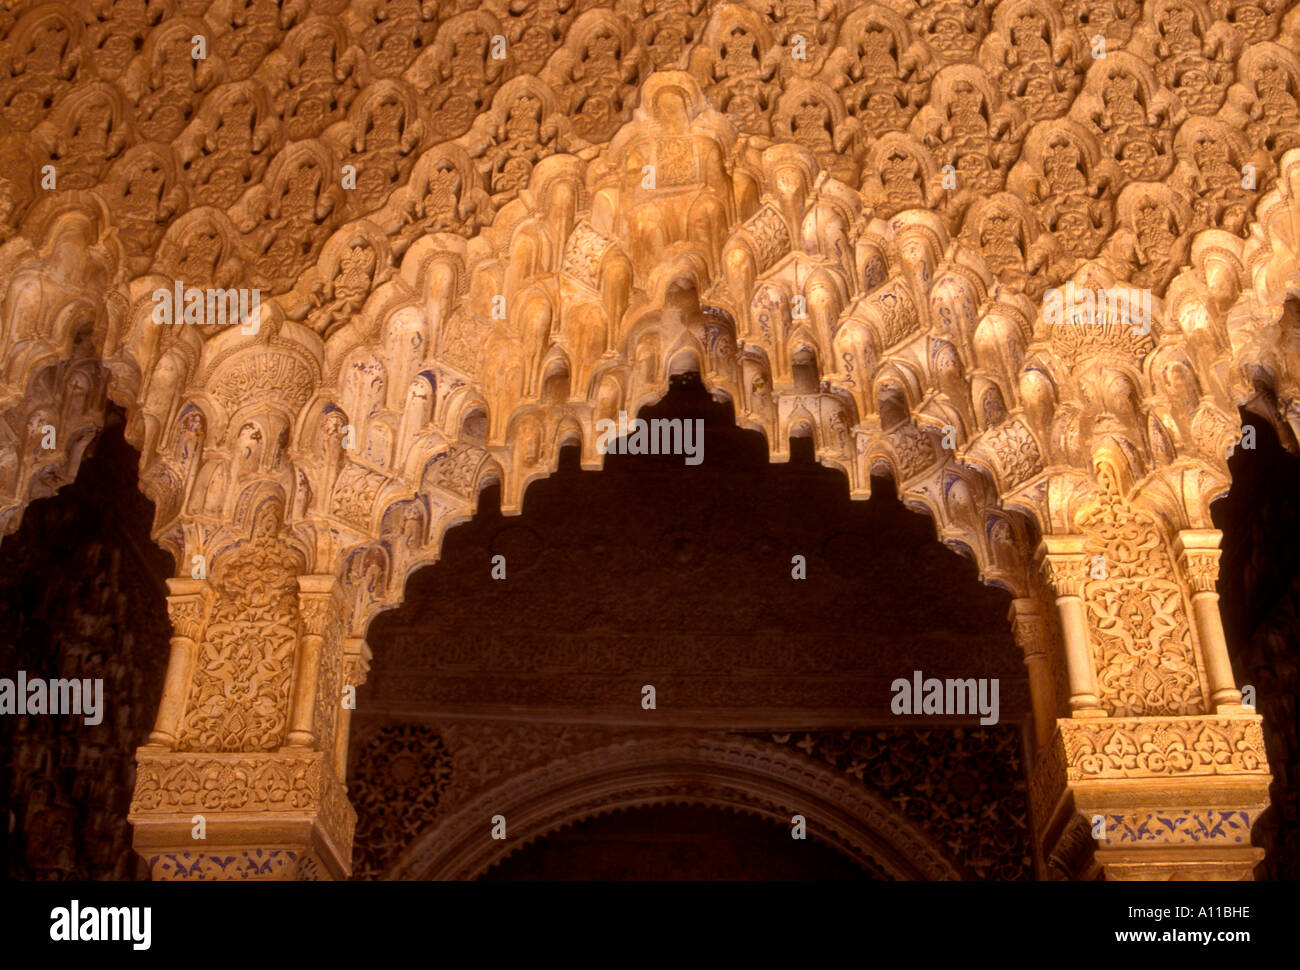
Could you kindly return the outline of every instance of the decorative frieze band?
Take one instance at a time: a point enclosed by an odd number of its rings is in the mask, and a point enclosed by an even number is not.
[[[320,877],[319,867],[312,858],[290,850],[280,849],[255,849],[229,853],[214,854],[191,852],[158,853],[147,856],[151,880],[157,881],[275,881],[289,879],[300,881],[317,881]]]
[[[1099,779],[1175,777],[1209,775],[1269,775],[1260,717],[1254,714],[1237,717],[1123,718],[1060,720],[1058,726],[1065,757],[1066,779],[1072,781]]]
[[[317,820],[325,838],[335,846],[350,848],[356,815],[347,799],[345,786],[334,777],[324,752],[249,754],[154,752],[142,750],[138,753],[136,786],[129,818],[136,826],[179,816],[187,820],[196,813],[237,813],[242,817],[260,813],[280,817],[290,815]]]
[[[1184,813],[1196,808],[1204,818],[1209,807],[1226,813],[1230,806],[1206,797],[1207,784],[1196,780],[1209,778],[1250,780],[1265,792],[1270,778],[1259,715],[1248,714],[1212,717],[1058,718],[1051,742],[1041,750],[1030,779],[1030,798],[1035,827],[1040,833],[1048,831],[1054,818],[1059,819],[1063,799],[1073,790],[1076,800],[1085,789],[1116,792],[1127,789],[1121,783],[1139,780],[1161,780],[1169,785],[1144,790],[1152,799],[1151,808],[1166,802]],[[1135,811],[1131,803],[1118,811],[1158,824],[1150,811]],[[1163,817],[1169,812],[1163,807],[1157,814]]]
[[[1254,817],[1250,811],[1188,808],[1181,810],[1157,813],[1147,812],[1129,812],[1100,815],[1104,825],[1103,834],[1098,838],[1098,842],[1110,846],[1141,845],[1176,845],[1199,844],[1249,845]]]

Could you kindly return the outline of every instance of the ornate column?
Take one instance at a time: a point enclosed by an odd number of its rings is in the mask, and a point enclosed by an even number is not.
[[[344,641],[343,691],[354,691],[364,683],[368,675],[372,653],[364,639],[359,637],[349,637]],[[353,708],[351,704],[345,702],[341,707],[335,741],[334,756],[335,773],[341,779],[346,779],[348,746],[350,737],[350,724]]]
[[[347,800],[339,752],[345,747],[346,719],[340,717],[345,661],[345,608],[335,576],[304,574],[305,555],[280,528],[278,509],[259,514],[251,537],[218,554],[211,569],[211,587],[202,581],[172,580],[169,602],[175,631],[163,702],[149,742],[138,751],[136,788],[130,812],[136,850],[147,860],[153,879],[167,880],[347,878],[356,816]]]
[[[196,651],[212,604],[213,592],[205,580],[172,578],[167,580],[169,591],[167,602],[169,617],[174,631],[170,641],[170,651],[162,698],[154,729],[148,737],[148,745],[170,748],[175,746]]]
[[[1027,671],[1034,715],[1035,737],[1035,751],[1043,749],[1049,742],[1055,727],[1057,704],[1046,635],[1043,625],[1038,601],[1032,598],[1019,598],[1013,601],[1009,614],[1014,638],[1022,650]]]
[[[342,631],[340,618],[342,610],[341,593],[337,578],[332,575],[298,576],[299,602],[302,630],[296,657],[292,721],[287,741],[289,747],[312,748],[324,737],[332,737],[341,705],[341,681],[343,657]]]
[[[1198,642],[1207,677],[1207,686],[1214,709],[1219,713],[1237,713],[1249,710],[1241,705],[1241,692],[1236,688],[1218,604],[1217,582],[1219,570],[1221,531],[1213,529],[1190,529],[1179,532],[1175,542],[1175,549],[1184,578],[1189,588]]]
[[[1062,645],[1069,688],[1069,708],[1073,717],[1099,717],[1105,714],[1100,705],[1096,683],[1096,673],[1090,645],[1088,623],[1082,595],[1083,588],[1088,576],[1089,563],[1084,548],[1084,537],[1077,535],[1045,535],[1038,550],[1044,576],[1055,595],[1063,641]]]
[[[1066,657],[1078,664],[1078,636],[1090,640],[1088,684],[1095,686],[1101,716],[1059,718],[1051,741],[1036,764],[1030,786],[1034,823],[1050,875],[1060,878],[1151,879],[1250,879],[1264,851],[1251,845],[1251,828],[1268,803],[1269,774],[1259,716],[1242,706],[1233,682],[1213,587],[1219,534],[1213,530],[1174,530],[1165,519],[1123,496],[1115,482],[1103,475],[1098,496],[1079,518],[1082,542],[1071,543],[1070,558],[1099,556],[1105,568],[1087,573],[1081,589],[1070,588],[1067,607],[1085,621],[1083,632],[1064,625]],[[1086,674],[1071,666],[1070,689],[1071,708]],[[1048,548],[1053,577],[1056,551]]]

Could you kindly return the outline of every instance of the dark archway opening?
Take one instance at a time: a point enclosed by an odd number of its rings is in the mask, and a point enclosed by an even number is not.
[[[687,466],[682,455],[608,455],[603,471],[581,471],[576,449],[563,452],[558,473],[529,487],[520,517],[502,517],[495,488],[484,491],[476,517],[448,534],[440,561],[410,577],[404,607],[377,617],[367,634],[375,660],[354,724],[350,789],[359,808],[355,863],[357,878],[379,878],[405,843],[467,798],[546,760],[657,731],[736,733],[794,749],[872,788],[935,838],[971,878],[1032,878],[1024,777],[1024,730],[1030,711],[1024,667],[1007,626],[1008,593],[981,585],[975,566],[937,543],[932,521],[901,506],[888,479],[875,480],[871,502],[851,502],[843,475],[814,462],[811,441],[795,439],[789,463],[772,464],[762,435],[735,427],[731,405],[718,403],[691,373],[674,377],[667,396],[639,417],[704,420],[704,461]],[[891,712],[892,683],[920,669],[926,677],[998,679],[999,722],[983,727],[976,716],[900,718]],[[505,556],[506,580],[492,579],[492,558]],[[807,579],[792,578],[794,556],[805,557]],[[645,685],[656,690],[656,710],[642,708]],[[395,743],[404,777],[389,777]],[[438,779],[412,787],[407,776]]]
[[[172,574],[172,559],[149,540],[154,506],[137,488],[139,454],[124,441],[121,409],[109,408],[104,429],[84,455],[75,481],[53,496],[33,502],[24,513],[19,529],[0,545],[0,676],[15,679],[21,670],[30,678],[102,680],[102,701],[96,725],[83,716],[50,714],[0,717],[0,796],[3,821],[0,855],[7,874],[14,879],[145,879],[148,873],[131,848],[131,831],[126,819],[134,784],[134,754],[152,727],[161,696],[169,642],[165,579]]]
[[[1227,496],[1212,506],[1213,524],[1224,532],[1219,582],[1220,608],[1237,684],[1255,689],[1257,711],[1262,715],[1267,753],[1274,778],[1270,793],[1272,805],[1255,826],[1252,842],[1265,848],[1267,855],[1255,875],[1260,879],[1300,880],[1300,785],[1300,713],[1296,707],[1300,691],[1300,538],[1300,459],[1283,448],[1272,425],[1242,409],[1242,424],[1255,430],[1255,448],[1236,448],[1228,463],[1234,481]]]
[[[591,880],[612,881],[719,880],[743,881],[852,880],[872,877],[840,853],[814,840],[799,841],[777,824],[757,817],[703,806],[668,805],[643,807],[587,820],[533,842],[505,859],[485,875],[482,881],[539,881]]]

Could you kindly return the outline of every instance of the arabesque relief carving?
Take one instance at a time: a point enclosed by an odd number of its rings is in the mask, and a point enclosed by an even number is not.
[[[1100,703],[1110,716],[1203,713],[1205,705],[1181,587],[1174,578],[1173,561],[1152,515],[1127,507],[1116,491],[1112,476],[1103,470],[1098,504],[1083,515],[1080,525],[1091,541],[1095,566],[1083,588],[1097,657]]]
[[[302,567],[274,538],[275,519],[272,511],[258,519],[251,542],[232,556],[223,574],[215,580],[217,603],[208,619],[198,651],[177,750],[216,751],[277,750],[288,731],[289,688],[298,621],[293,579]]]
[[[812,437],[819,460],[844,472],[852,497],[868,497],[872,471],[892,474],[904,502],[933,516],[940,541],[978,562],[982,579],[1052,612],[1054,678],[1037,677],[1035,704],[1053,717],[1125,721],[1151,716],[1247,722],[1197,556],[1178,558],[1179,535],[1212,531],[1208,506],[1230,486],[1226,462],[1244,404],[1292,447],[1300,430],[1300,367],[1282,307],[1297,286],[1300,210],[1300,9],[1229,2],[878,4],[769,5],[678,0],[420,6],[398,1],[243,7],[178,0],[155,10],[127,4],[19,3],[0,12],[0,414],[0,531],[12,532],[29,502],[71,480],[109,399],[126,408],[159,543],[174,554],[178,581],[201,583],[177,601],[169,684],[150,747],[193,756],[320,750],[341,785],[347,725],[332,699],[373,615],[398,604],[409,572],[437,558],[445,530],[468,516],[484,483],[500,483],[503,512],[518,512],[527,483],[554,470],[560,447],[577,442],[587,468],[600,465],[594,424],[661,395],[670,373],[689,368],[784,460],[791,435]],[[256,310],[237,324],[158,319],[157,290],[257,291]],[[1147,321],[1122,308],[1049,320],[1044,296],[1065,286],[1150,299]],[[267,846],[319,871],[318,846]],[[1062,580],[1099,554],[1106,576]]]

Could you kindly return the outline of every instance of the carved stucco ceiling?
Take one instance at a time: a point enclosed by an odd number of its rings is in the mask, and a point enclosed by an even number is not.
[[[93,191],[111,211],[132,268],[184,275],[187,281],[245,282],[285,296],[286,311],[325,330],[394,271],[411,242],[434,231],[471,237],[525,189],[539,160],[569,154],[599,169],[654,71],[685,70],[719,113],[748,165],[771,144],[798,144],[874,218],[925,207],[983,251],[1003,281],[1032,289],[1063,278],[1106,248],[1121,275],[1162,289],[1184,258],[1188,234],[1208,227],[1243,233],[1257,198],[1271,187],[1283,152],[1297,145],[1297,17],[1282,0],[1164,0],[1145,4],[1104,0],[911,3],[706,3],[695,0],[489,2],[182,2],[16,3],[0,11],[0,114],[9,130],[3,140],[6,231],[12,233],[43,193],[41,166],[53,166],[61,189]],[[1255,189],[1243,188],[1241,168],[1256,166]],[[945,164],[957,170],[956,190],[941,185]],[[356,167],[356,189],[341,187],[346,165]]]

